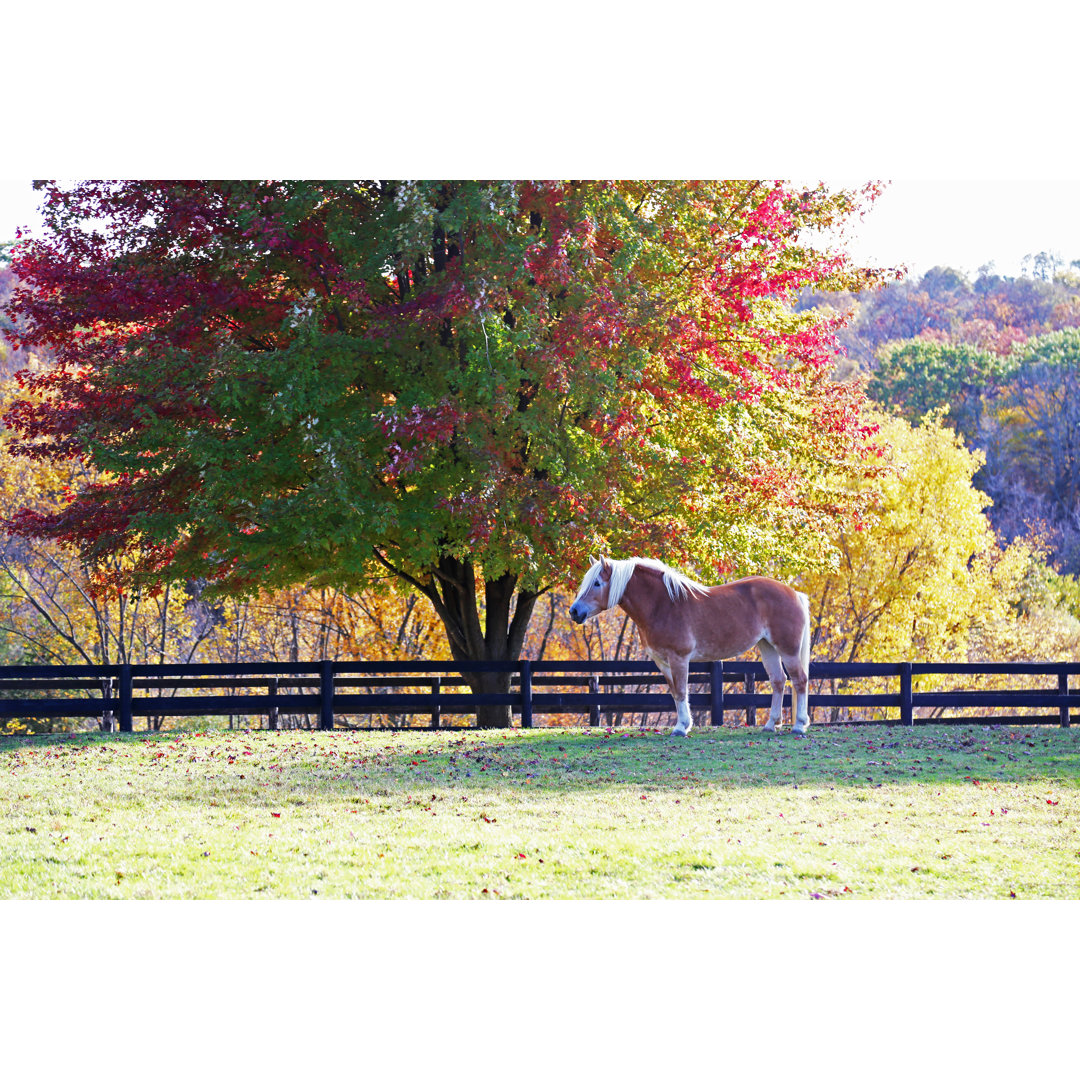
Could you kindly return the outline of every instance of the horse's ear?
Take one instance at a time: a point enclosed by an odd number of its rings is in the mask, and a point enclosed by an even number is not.
[[[610,563],[607,557],[602,555],[600,560],[602,567],[602,569],[606,570],[610,567]]]
[[[594,556],[590,554],[590,564],[591,566],[596,564],[599,560]]]

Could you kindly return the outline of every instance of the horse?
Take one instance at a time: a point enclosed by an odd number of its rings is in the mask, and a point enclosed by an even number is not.
[[[807,695],[810,646],[809,602],[807,595],[771,578],[757,576],[709,587],[695,581],[657,560],[644,558],[617,560],[592,558],[569,612],[576,624],[618,604],[636,624],[643,646],[664,676],[676,706],[677,720],[672,735],[688,736],[693,724],[688,702],[688,663],[719,660],[736,656],[756,646],[769,677],[772,689],[770,716],[764,730],[773,734],[782,727],[782,708],[786,669],[792,685],[792,717],[794,734],[805,735],[810,723]]]

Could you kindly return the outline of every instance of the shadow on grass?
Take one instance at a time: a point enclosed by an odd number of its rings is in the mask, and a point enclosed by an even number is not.
[[[143,732],[126,735],[90,733],[0,739],[0,752],[19,749],[37,754],[127,749],[143,765],[199,763],[208,775],[241,786],[273,778],[277,788],[317,788],[326,794],[385,788],[406,792],[440,788],[517,791],[532,796],[633,785],[649,790],[691,791],[703,788],[757,788],[773,786],[870,787],[893,784],[1011,783],[1047,778],[1063,784],[1080,784],[1080,730],[1051,727],[1017,728],[945,725],[912,729],[850,726],[812,729],[809,738],[766,734],[759,728],[696,728],[689,739],[638,730],[573,728],[497,731],[449,730],[313,732],[309,731]]]
[[[485,776],[495,771],[501,780],[525,777],[534,784],[554,780],[588,785],[628,783],[657,788],[796,786],[874,786],[901,783],[970,783],[973,779],[1006,783],[1048,776],[1080,782],[1080,732],[1050,728],[1031,730],[953,726],[936,728],[819,729],[804,740],[789,734],[774,736],[752,729],[698,730],[688,739],[653,734],[593,733],[572,735],[544,733],[526,740],[488,736],[454,754],[442,751],[442,760],[454,761],[456,768],[479,765]]]

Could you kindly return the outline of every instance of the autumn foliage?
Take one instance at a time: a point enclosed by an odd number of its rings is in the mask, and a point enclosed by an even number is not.
[[[972,482],[991,500],[986,512],[997,534],[1005,542],[1027,537],[1037,545],[1046,542],[1052,564],[1068,576],[1080,573],[1080,458],[1076,446],[1078,374],[1080,370],[1080,260],[1066,266],[1060,258],[1042,252],[1024,261],[1029,271],[1020,277],[1000,277],[985,267],[973,281],[959,271],[937,266],[922,276],[859,295],[804,294],[799,304],[832,311],[837,304],[850,318],[839,334],[848,349],[844,375],[853,380],[866,376],[870,399],[914,423],[942,409],[943,422],[984,459]]]
[[[837,562],[803,577],[817,607],[814,655],[822,659],[923,660],[1057,660],[1074,656],[1080,646],[1080,526],[1080,455],[1076,452],[1077,398],[1080,358],[1080,261],[1069,267],[1044,253],[1029,260],[1031,274],[1007,279],[983,270],[974,281],[957,271],[938,266],[921,277],[855,296],[804,294],[799,305],[844,310],[850,319],[840,333],[847,346],[846,378],[865,382],[877,410],[884,471],[862,482],[873,503],[862,530],[836,533]]]
[[[1073,653],[1080,638],[1080,586],[1050,569],[1073,558],[1067,516],[1077,501],[1073,381],[1080,364],[1075,279],[968,282],[949,270],[875,291],[848,291],[877,281],[802,246],[805,231],[854,210],[855,196],[761,184],[144,184],[43,188],[52,208],[49,234],[20,246],[16,272],[0,267],[0,369],[25,369],[0,387],[9,424],[0,435],[0,515],[14,526],[0,550],[0,656],[6,661],[346,660],[643,658],[633,627],[619,611],[577,628],[565,619],[566,596],[589,549],[660,555],[707,580],[760,570],[789,576],[813,596],[816,659],[1045,659]],[[837,383],[836,340],[847,343],[849,381]],[[867,409],[859,388],[863,374],[884,412]]]
[[[859,388],[830,380],[839,317],[792,305],[802,289],[856,289],[880,280],[808,245],[806,237],[865,207],[876,191],[802,190],[761,182],[132,182],[44,184],[46,232],[17,246],[13,268],[23,286],[10,306],[21,348],[52,354],[53,365],[21,376],[27,395],[7,414],[21,455],[87,462],[95,477],[59,508],[18,512],[11,525],[21,536],[62,541],[113,572],[113,585],[195,579],[222,595],[302,586],[353,590],[391,573],[431,601],[457,659],[516,658],[538,597],[573,577],[591,550],[658,555],[709,578],[732,571],[812,565],[828,552],[827,525],[856,513],[868,444]]]

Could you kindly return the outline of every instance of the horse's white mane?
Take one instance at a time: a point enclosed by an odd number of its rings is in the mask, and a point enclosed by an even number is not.
[[[704,593],[708,588],[656,559],[634,557],[623,560],[608,560],[612,570],[608,596],[608,607],[614,607],[622,598],[628,584],[637,566],[647,567],[662,573],[662,579],[670,599],[674,602],[682,598],[688,593]],[[602,569],[603,563],[598,561],[593,563],[583,580],[575,601],[579,599],[591,588]]]

